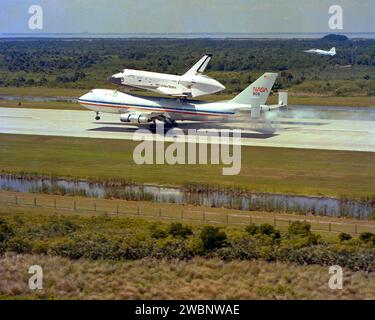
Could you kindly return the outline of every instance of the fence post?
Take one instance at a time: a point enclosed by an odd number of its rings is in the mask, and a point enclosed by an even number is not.
[[[119,214],[119,205],[117,205],[116,209],[116,213]]]
[[[54,207],[56,210],[57,206],[57,201],[58,200],[54,199]]]
[[[331,232],[331,223],[329,223],[329,232]]]
[[[162,210],[163,209],[159,208],[159,217],[162,217]]]
[[[97,210],[97,206],[95,201],[94,203],[94,210],[96,213]]]
[[[276,217],[274,217],[274,227],[276,227]]]
[[[357,234],[357,224],[355,224],[355,234]]]
[[[183,220],[183,214],[184,212],[182,208],[181,213],[181,218],[180,216],[181,220]]]
[[[76,201],[75,199],[73,205],[74,203],[74,207],[73,207],[75,211],[76,209]]]
[[[35,196],[34,198],[34,205],[36,208],[37,204],[37,200]]]
[[[16,194],[15,199],[15,204],[18,205],[18,196]]]
[[[140,209],[138,205],[137,210],[137,215],[140,215]]]
[[[206,220],[206,216],[204,211],[202,217],[202,222],[205,222]]]

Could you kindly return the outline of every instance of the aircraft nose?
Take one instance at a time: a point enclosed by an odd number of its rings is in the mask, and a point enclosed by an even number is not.
[[[79,97],[78,100],[87,100],[89,96],[90,93],[85,93],[85,94]]]

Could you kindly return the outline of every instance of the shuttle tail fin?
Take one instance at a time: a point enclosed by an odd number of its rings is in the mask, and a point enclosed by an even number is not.
[[[190,69],[183,75],[194,75],[199,74],[204,72],[208,64],[212,57],[212,54],[206,54]]]
[[[336,54],[336,48],[334,47],[333,46],[330,50],[331,55],[332,54]]]
[[[256,104],[264,105],[266,102],[269,95],[278,75],[277,73],[265,73],[259,78],[229,102],[233,103],[242,104],[246,104],[250,105],[256,102]]]

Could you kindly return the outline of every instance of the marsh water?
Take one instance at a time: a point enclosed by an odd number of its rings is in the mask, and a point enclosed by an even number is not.
[[[245,210],[261,210],[273,212],[293,212],[303,214],[356,217],[362,219],[368,218],[374,214],[375,208],[373,203],[324,197],[310,197],[306,196],[268,193],[258,193],[227,190],[206,190],[202,189],[169,187],[153,185],[137,185],[131,184],[123,185],[82,181],[73,181],[61,179],[39,178],[40,177],[27,178],[4,174],[0,176],[0,189],[21,192],[40,192],[50,194],[79,195],[102,198],[116,198],[130,200],[144,200],[165,203],[190,204],[214,207],[221,207]]]

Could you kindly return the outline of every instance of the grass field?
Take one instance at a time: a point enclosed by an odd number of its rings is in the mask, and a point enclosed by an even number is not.
[[[208,225],[184,224],[192,232],[184,236],[177,234],[172,235],[169,222],[147,218],[97,213],[70,212],[63,214],[52,208],[47,212],[43,207],[35,208],[35,212],[26,208],[22,212],[10,207],[0,206],[2,228],[4,255],[0,257],[0,299],[7,299],[350,299],[373,299],[375,295],[375,277],[373,266],[367,273],[341,263],[343,258],[327,256],[327,251],[333,253],[338,244],[338,237],[320,239],[320,246],[303,242],[304,236],[290,236],[290,231],[282,231],[280,242],[265,235],[249,236],[244,226],[235,227],[223,226],[219,229],[228,236],[227,251],[214,250],[200,252],[202,230]],[[343,259],[354,259],[361,265],[373,257],[372,245],[360,243],[355,237],[351,242],[341,243],[341,250],[345,247],[352,253]],[[324,258],[314,262],[307,257],[306,263],[300,260],[292,260],[294,255],[271,257],[266,252],[278,252],[284,248],[297,253],[304,249],[320,250]],[[328,265],[337,264],[344,266],[344,290],[330,290],[328,286]],[[44,275],[43,290],[31,291],[28,287],[28,267],[36,264],[42,266]],[[239,252],[245,254],[226,259],[218,253]],[[163,210],[175,210],[182,206],[174,205],[162,205]],[[260,257],[246,255],[246,250],[260,253]],[[115,201],[125,206],[131,206],[133,202]],[[355,255],[357,251],[368,257],[364,261],[361,255]],[[48,202],[51,196],[45,196],[42,200]],[[101,200],[101,207],[110,200]],[[142,203],[147,209],[151,203]]]
[[[0,87],[0,95],[28,96],[33,97],[33,96],[46,97],[65,97],[74,98],[78,97],[82,95],[88,91],[87,89],[61,88],[36,87],[35,87]]]
[[[58,216],[54,213],[44,213],[38,208],[39,212],[29,212],[17,213],[5,210],[0,216],[10,222],[18,234],[26,233],[24,238],[33,243],[32,254],[6,252],[0,259],[0,298],[5,299],[375,299],[375,274],[344,269],[344,290],[329,290],[328,285],[329,274],[328,267],[316,265],[303,265],[287,262],[267,262],[263,259],[242,261],[237,259],[226,262],[221,259],[195,256],[191,259],[169,259],[148,257],[140,259],[112,259],[102,256],[101,244],[117,243],[115,239],[131,239],[129,246],[133,246],[137,243],[149,243],[150,226],[154,220],[143,221],[137,218],[85,215],[78,212]],[[89,235],[96,238],[96,244],[90,246],[90,258],[67,258],[60,252],[56,255],[49,252],[42,254],[37,253],[47,245],[53,247],[59,242],[68,244],[70,240],[79,237],[85,242]],[[28,268],[34,264],[42,266],[44,275],[43,290],[31,291],[28,287]],[[223,228],[229,237],[241,237],[244,228],[230,228]],[[166,228],[165,222],[158,221],[157,227]],[[73,228],[69,233],[63,228]],[[21,244],[20,237],[16,236],[17,241]],[[162,244],[162,240],[155,240]]]
[[[0,134],[0,171],[17,173],[22,172],[46,175],[100,179],[120,179],[130,180],[140,183],[147,183],[168,185],[207,184],[230,188],[236,187],[245,188],[252,191],[275,192],[295,194],[339,196],[343,194],[350,196],[354,195],[363,196],[373,195],[375,188],[375,154],[363,152],[333,151],[254,147],[242,147],[242,165],[241,174],[234,176],[222,176],[222,165],[134,165],[132,153],[137,142],[121,140],[90,139]]]
[[[316,105],[339,106],[366,107],[375,107],[375,97],[337,97],[313,95],[310,96],[306,95],[299,95],[297,93],[289,92],[289,105]],[[34,96],[47,97],[56,97],[77,98],[87,92],[87,89],[48,88],[42,87],[2,87],[0,90],[0,95],[12,95],[30,97]],[[202,97],[202,100],[214,101],[231,99],[235,95],[223,93],[221,94],[211,95]],[[38,102],[34,102],[34,105],[39,108],[53,108],[54,104],[43,104]],[[137,91],[133,91],[134,93],[152,96],[157,94],[151,92]],[[273,104],[277,103],[277,96],[271,96],[267,103],[269,104]],[[67,109],[76,109],[75,105],[69,103],[64,107]],[[115,86],[108,85],[106,88],[116,89]]]
[[[122,262],[81,260],[73,261],[65,258],[39,255],[22,255],[8,254],[0,259],[0,299],[371,299],[375,299],[375,274],[368,274],[361,272],[344,271],[344,283],[343,290],[332,290],[328,288],[329,273],[328,268],[319,266],[301,266],[283,263],[269,263],[262,261],[240,261],[224,262],[218,259],[195,258],[190,261],[156,260],[148,259]],[[44,277],[43,290],[31,291],[28,287],[28,280],[30,276],[27,272],[29,267],[36,264],[43,267]]]

